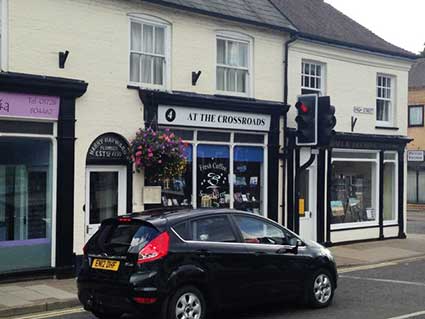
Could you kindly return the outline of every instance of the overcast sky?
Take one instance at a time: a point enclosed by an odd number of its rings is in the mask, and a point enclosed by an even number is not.
[[[379,36],[389,42],[412,52],[417,53],[424,48],[425,36],[425,0],[324,0],[333,6],[372,31]]]

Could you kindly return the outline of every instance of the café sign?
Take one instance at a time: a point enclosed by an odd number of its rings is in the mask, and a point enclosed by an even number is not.
[[[242,130],[265,131],[269,131],[270,127],[271,115],[249,113],[207,109],[202,109],[183,107],[179,107],[163,105],[158,105],[158,123],[162,125],[171,125],[195,127],[230,129]]]
[[[0,117],[24,118],[35,119],[58,120],[60,103],[60,98],[55,96],[46,96],[27,94],[23,94],[0,92]]]

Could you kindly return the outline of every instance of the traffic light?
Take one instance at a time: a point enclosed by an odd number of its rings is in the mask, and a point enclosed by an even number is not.
[[[317,94],[306,94],[298,97],[298,101],[295,105],[296,109],[298,110],[298,114],[296,118],[297,126],[297,135],[296,144],[299,146],[313,146],[317,145],[318,139],[318,129],[317,125],[318,121],[318,98]]]
[[[333,130],[336,124],[335,111],[335,107],[330,104],[330,99],[329,95],[324,97],[319,97],[318,118],[318,128],[319,146],[329,146],[331,138],[335,131]]]

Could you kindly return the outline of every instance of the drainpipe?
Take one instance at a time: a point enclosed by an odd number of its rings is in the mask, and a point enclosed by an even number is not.
[[[286,41],[284,45],[285,47],[284,73],[284,105],[287,110],[284,114],[283,123],[284,140],[283,145],[284,147],[283,152],[282,183],[282,204],[283,202],[282,209],[282,224],[285,224],[285,213],[287,202],[285,201],[286,195],[286,174],[287,160],[289,155],[288,150],[287,127],[287,112],[289,111],[288,98],[288,80],[289,58],[289,48],[290,44],[291,44],[297,40],[296,34],[292,33],[290,39]],[[291,191],[292,196],[293,198],[293,191]]]

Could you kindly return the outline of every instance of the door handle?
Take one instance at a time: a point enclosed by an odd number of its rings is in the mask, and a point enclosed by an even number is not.
[[[210,255],[210,251],[209,251],[205,249],[201,249],[196,252],[198,252],[200,257],[203,258],[204,258]]]

